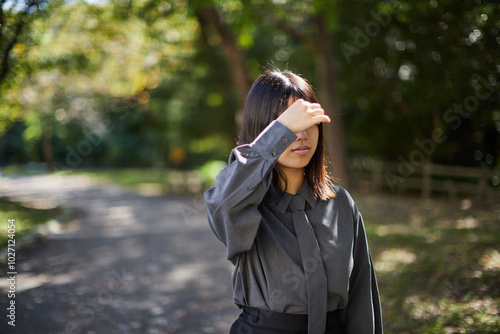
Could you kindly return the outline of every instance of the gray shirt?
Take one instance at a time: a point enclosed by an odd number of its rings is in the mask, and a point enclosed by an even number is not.
[[[292,131],[277,121],[273,121],[252,143],[235,147],[231,153],[228,166],[217,175],[217,184],[204,193],[208,209],[208,219],[214,233],[227,248],[227,257],[235,266],[232,276],[234,302],[239,306],[249,306],[277,312],[304,314],[308,309],[304,270],[304,265],[324,265],[327,278],[328,311],[341,309],[341,320],[346,333],[382,333],[382,322],[378,289],[366,238],[362,217],[349,193],[340,186],[335,186],[336,197],[325,201],[316,198],[307,181],[298,193],[306,199],[306,214],[315,232],[322,258],[316,263],[303,264],[288,204],[294,195],[285,193],[278,198],[271,197],[268,191],[271,184],[272,170],[281,154],[297,137]]]

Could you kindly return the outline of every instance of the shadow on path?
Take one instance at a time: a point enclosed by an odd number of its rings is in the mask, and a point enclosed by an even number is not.
[[[206,219],[206,210],[201,199],[185,199],[174,197],[145,197],[127,191],[117,185],[98,185],[83,177],[44,175],[2,178],[0,182],[0,196],[8,196],[16,199],[67,206],[82,213],[80,219],[64,226],[62,231],[51,238],[16,254],[16,327],[9,326],[5,307],[9,302],[6,263],[0,270],[2,278],[0,283],[2,312],[0,333],[226,333],[239,312],[231,301],[230,263],[225,260],[225,249],[212,233]]]

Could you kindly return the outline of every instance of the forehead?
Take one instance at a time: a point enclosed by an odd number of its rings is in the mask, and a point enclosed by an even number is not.
[[[287,108],[288,107],[290,107],[297,99],[297,97],[291,96],[290,96],[288,100]]]

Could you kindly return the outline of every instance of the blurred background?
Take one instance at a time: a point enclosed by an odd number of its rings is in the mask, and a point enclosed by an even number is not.
[[[22,177],[36,182],[40,176],[85,177],[111,184],[119,184],[144,197],[200,198],[202,192],[213,183],[237,139],[239,119],[250,84],[266,69],[290,70],[308,79],[333,122],[327,126],[327,149],[333,175],[352,193],[363,214],[380,284],[387,333],[499,333],[500,225],[500,83],[500,10],[498,1],[410,0],[393,1],[331,0],[189,0],[85,0],[2,0],[0,14],[0,181],[2,220],[14,216],[25,217],[17,232],[29,234],[35,225],[60,216],[60,205],[39,207],[14,200],[9,183]],[[7,228],[2,226],[2,243],[6,245]],[[203,207],[196,203],[193,210],[203,215]],[[219,297],[230,300],[230,292]]]

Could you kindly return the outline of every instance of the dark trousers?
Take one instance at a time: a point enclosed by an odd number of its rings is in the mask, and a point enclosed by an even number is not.
[[[238,318],[233,324],[229,334],[289,334],[307,334],[307,330],[308,326],[307,321],[308,317],[307,314],[291,314],[275,312],[248,307],[244,307],[243,311]],[[342,328],[340,322],[339,311],[335,310],[327,313],[327,321],[325,334],[342,334]]]

